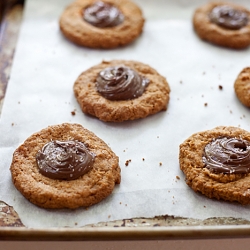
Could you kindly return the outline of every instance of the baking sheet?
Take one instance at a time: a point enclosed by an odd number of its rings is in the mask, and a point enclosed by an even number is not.
[[[191,17],[194,9],[206,1],[136,1],[142,8],[147,21],[142,36],[129,46],[113,50],[95,50],[79,47],[66,40],[59,31],[58,19],[62,11],[71,2],[67,0],[54,1],[30,0],[26,2],[24,19],[16,51],[14,62],[1,117],[0,130],[1,187],[0,199],[13,206],[26,226],[37,228],[62,227],[79,227],[92,223],[137,217],[151,217],[164,214],[201,219],[212,217],[229,217],[249,219],[249,206],[244,206],[211,200],[190,190],[185,183],[183,174],[179,169],[178,156],[179,144],[193,133],[220,125],[231,125],[249,129],[249,110],[241,105],[234,94],[233,83],[241,69],[249,65],[250,50],[234,51],[214,46],[200,40],[193,31]],[[87,209],[67,210],[45,210],[30,204],[13,186],[9,169],[13,152],[27,137],[45,127],[65,122],[80,123],[104,140],[120,158],[120,164],[122,171],[122,182],[115,189],[112,195],[102,202]],[[168,110],[141,120],[119,123],[105,123],[82,113],[73,95],[73,83],[81,72],[102,61],[113,59],[137,60],[149,64],[167,78],[171,88],[170,101]],[[234,1],[249,7],[248,1]],[[127,160],[132,160],[127,167],[125,164]],[[73,111],[77,112],[75,116],[71,116]]]

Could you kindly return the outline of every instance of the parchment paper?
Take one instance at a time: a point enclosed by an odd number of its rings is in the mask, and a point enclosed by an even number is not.
[[[193,133],[213,128],[220,125],[233,125],[249,130],[250,118],[250,111],[239,102],[234,92],[233,84],[240,71],[250,64],[250,50],[235,51],[215,46],[201,41],[193,31],[191,19],[194,9],[205,2],[199,0],[159,1],[136,1],[142,9],[146,20],[144,32],[135,42],[126,47],[112,50],[96,50],[79,47],[66,40],[59,31],[58,20],[64,8],[69,4],[71,0],[27,0],[24,18],[16,51],[13,67],[1,116],[0,131],[0,156],[1,162],[0,199],[13,206],[26,226],[36,228],[59,227],[78,227],[91,223],[136,217],[151,217],[164,214],[202,219],[210,217],[230,217],[250,219],[250,207],[209,199],[192,191],[185,183],[185,178],[179,168],[179,145]],[[74,210],[48,210],[40,208],[30,203],[17,191],[12,183],[9,169],[14,150],[30,135],[50,125],[59,124],[64,122],[80,123],[105,141],[119,157],[122,171],[122,181],[115,189],[112,195],[100,203],[87,209],[82,208]],[[168,110],[141,120],[119,123],[104,123],[95,118],[83,115],[73,95],[73,84],[80,73],[103,60],[113,59],[124,59],[141,61],[150,65],[167,78],[171,89],[170,99]],[[233,1],[250,8],[250,3],[246,0]],[[127,160],[131,160],[128,166],[124,166]],[[70,113],[76,111],[75,117]]]

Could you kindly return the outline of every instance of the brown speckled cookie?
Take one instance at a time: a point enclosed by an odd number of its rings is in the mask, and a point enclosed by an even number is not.
[[[115,60],[111,61],[105,61],[85,71],[79,76],[74,85],[74,92],[77,100],[80,105],[83,112],[90,115],[95,116],[101,120],[106,121],[120,122],[127,120],[132,120],[146,117],[149,115],[154,114],[162,110],[166,110],[169,100],[170,88],[165,78],[159,74],[156,70],[145,64],[136,61]],[[123,100],[115,101],[104,98],[96,89],[96,79],[100,71],[108,67],[118,65],[124,65],[133,69],[138,72],[138,74],[147,78],[151,81],[141,96],[130,100]]]
[[[10,168],[13,182],[17,189],[31,202],[38,206],[46,208],[67,208],[74,209],[82,206],[87,207],[99,202],[112,193],[115,185],[120,183],[120,174],[119,159],[103,141],[92,133],[78,124],[71,124],[66,123],[58,125],[50,126],[32,135],[21,145],[14,151],[12,163]],[[43,146],[52,140],[66,141],[69,140],[77,140],[88,144],[88,149],[96,155],[92,169],[77,179],[68,181],[53,179],[46,177],[39,172],[36,160],[36,154]]]
[[[235,92],[238,98],[241,102],[243,104],[248,107],[250,107],[250,67],[247,67],[243,69],[238,76],[234,84],[234,86]]]
[[[210,2],[196,9],[193,18],[193,22],[194,28],[196,32],[200,38],[207,41],[218,45],[235,49],[242,49],[248,47],[250,44],[250,11],[245,8],[241,6],[226,2]],[[248,24],[242,28],[233,30],[222,27],[210,21],[209,14],[215,6],[225,5],[230,6],[238,10],[244,11],[248,16]]]
[[[207,168],[203,162],[204,150],[207,144],[211,143],[215,139],[221,137],[236,138],[240,138],[249,142],[250,142],[250,133],[240,128],[220,126],[210,130],[196,133],[191,136],[180,145],[179,160],[181,169],[186,177],[186,182],[194,191],[199,192],[210,198],[215,198],[219,200],[224,200],[233,202],[236,201],[242,204],[250,204],[250,174],[232,173],[216,173]]]
[[[142,32],[144,24],[144,20],[141,9],[134,3],[129,0],[102,0],[103,2],[111,4],[118,8],[122,12],[124,16],[124,21],[120,24],[116,26],[103,28],[96,27],[90,24],[84,20],[83,15],[83,10],[87,7],[91,5],[97,1],[95,0],[79,0],[74,2],[65,9],[60,18],[60,28],[63,34],[70,40],[78,45],[83,46],[94,48],[101,48],[108,49],[126,45],[130,43],[136,39]]]

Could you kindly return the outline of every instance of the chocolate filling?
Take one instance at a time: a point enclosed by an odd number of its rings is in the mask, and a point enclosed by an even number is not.
[[[206,168],[208,168],[212,172],[217,173],[232,174],[230,173],[239,174],[245,174],[250,172],[250,142],[246,140],[238,139],[240,138],[228,138],[224,137],[215,139],[210,143],[206,145],[204,152],[203,159]]]
[[[124,21],[124,16],[118,8],[110,4],[102,2],[103,1],[97,1],[92,5],[83,10],[83,14],[84,20],[90,24],[97,27],[101,28],[112,27],[116,26],[120,24]]]
[[[96,80],[97,91],[107,99],[112,100],[128,100],[136,98],[142,95],[145,89],[149,83],[149,79],[141,76],[134,70],[128,67],[124,66],[117,66],[115,67],[109,67],[100,72]]]
[[[248,24],[248,19],[249,21],[248,15],[246,12],[236,9],[226,5],[222,5],[216,7],[212,9],[211,13],[209,15],[210,21],[222,27],[227,29],[236,30],[240,29]]]
[[[94,161],[95,155],[87,149],[84,143],[76,141],[63,141],[65,142],[57,141],[51,141],[43,146],[42,150],[39,150],[36,156],[38,166],[40,173],[49,178],[53,179],[74,180],[88,172],[92,167]]]

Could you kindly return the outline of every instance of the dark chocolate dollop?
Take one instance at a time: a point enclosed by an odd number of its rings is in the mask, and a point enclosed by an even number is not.
[[[90,24],[97,27],[101,28],[112,27],[116,26],[120,24],[124,21],[124,16],[120,10],[116,7],[110,4],[102,2],[103,1],[97,1],[92,5],[86,8],[83,12],[84,20]]]
[[[250,142],[246,140],[243,140],[239,138],[228,138],[224,137],[215,139],[210,143],[206,145],[204,152],[203,161],[205,165],[211,172],[229,174],[233,173],[236,174],[245,174],[250,172]]]
[[[141,76],[134,70],[128,67],[124,66],[117,66],[115,67],[109,67],[100,72],[97,78],[96,83],[97,91],[103,95],[106,99],[113,100],[127,100],[136,98],[142,95],[145,89],[149,83],[149,79]]]
[[[221,5],[212,9],[211,13],[209,15],[211,22],[212,22],[222,27],[227,29],[236,30],[240,29],[248,24],[248,22],[249,18],[247,13],[243,11],[236,9],[232,8],[231,6],[225,5]]]
[[[43,146],[42,150],[39,150],[36,156],[36,158],[39,170],[43,175],[52,179],[74,180],[88,172],[92,167],[94,161],[95,155],[87,149],[83,142],[76,141],[51,141]]]

